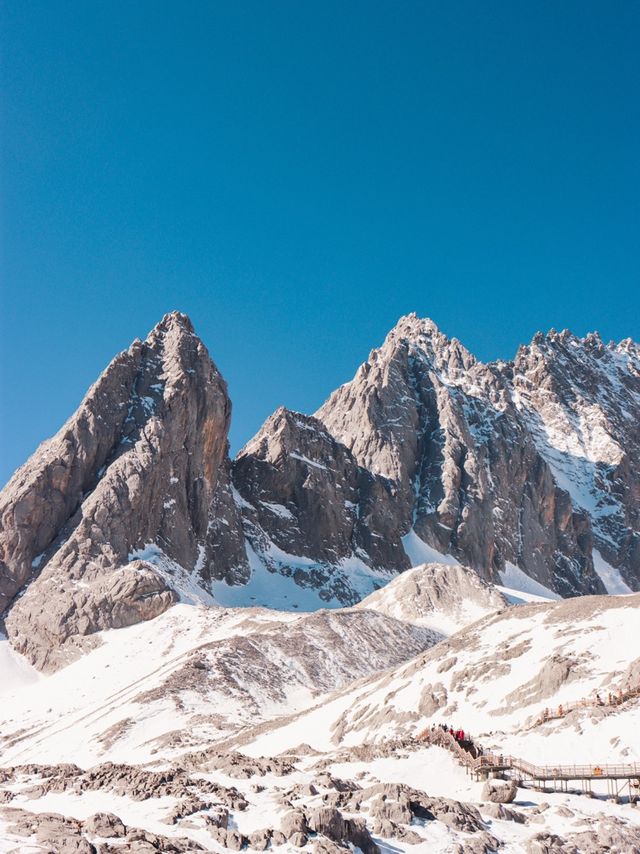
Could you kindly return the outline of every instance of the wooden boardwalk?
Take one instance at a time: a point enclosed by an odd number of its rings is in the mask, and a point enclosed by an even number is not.
[[[539,766],[515,756],[484,752],[477,743],[466,741],[461,744],[449,733],[439,728],[426,730],[417,737],[419,741],[445,748],[478,780],[499,774],[506,773],[520,781],[544,790],[569,791],[569,784],[573,784],[570,789],[577,789],[582,793],[593,795],[593,781],[606,781],[607,795],[617,801],[627,790],[631,804],[640,801],[640,763],[624,764],[599,764],[565,765],[561,764]]]
[[[553,709],[548,708],[543,711],[527,729],[532,729],[552,720],[562,719],[574,711],[589,708],[605,710],[612,712],[628,701],[640,697],[640,688],[629,688],[620,691],[598,694],[594,697],[586,698],[570,703],[560,704]]]

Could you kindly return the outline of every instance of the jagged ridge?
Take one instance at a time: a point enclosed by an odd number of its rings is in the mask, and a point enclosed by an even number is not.
[[[229,585],[253,584],[250,603],[270,605],[273,589],[287,583],[289,607],[309,606],[303,591],[316,591],[316,603],[353,604],[414,563],[416,542],[428,558],[468,564],[487,580],[517,579],[519,571],[561,595],[640,589],[639,477],[640,351],[632,340],[605,345],[596,334],[579,339],[567,332],[538,335],[509,362],[482,363],[428,320],[409,315],[400,321],[349,382],[334,393],[313,418],[280,408],[231,463],[226,439],[231,409],[225,383],[184,314],[168,314],[143,342],[137,341],[112,361],[67,424],[20,469],[0,495],[0,602],[12,642],[41,667],[57,668],[79,652],[78,638],[158,615],[189,588],[197,600],[224,600]]]

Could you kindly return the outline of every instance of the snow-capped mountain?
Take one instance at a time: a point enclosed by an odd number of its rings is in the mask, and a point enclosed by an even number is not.
[[[455,339],[447,339],[430,320],[404,316],[348,383],[336,391],[313,418],[280,408],[232,462],[228,456],[227,435],[231,411],[226,385],[185,315],[167,314],[144,342],[136,341],[107,367],[66,425],[18,471],[0,495],[0,601],[10,642],[42,669],[57,669],[91,647],[96,632],[153,618],[186,596],[199,601],[306,609],[354,604],[409,567],[426,562],[470,565],[483,579],[547,595],[622,592],[640,589],[640,438],[640,350],[631,340],[605,346],[595,334],[579,340],[567,332],[539,335],[510,362],[480,363]]]
[[[569,333],[537,335],[530,346],[521,348],[513,362],[481,364],[455,339],[447,339],[432,322],[411,315],[401,319],[379,350],[374,350],[351,382],[337,390],[316,414],[332,434],[350,448],[359,464],[395,483],[405,531],[411,526],[421,539],[441,552],[450,553],[488,578],[498,579],[513,566],[562,595],[582,593],[637,589],[639,560],[638,487],[640,391],[640,348],[630,340],[605,346],[595,334],[579,340]]]

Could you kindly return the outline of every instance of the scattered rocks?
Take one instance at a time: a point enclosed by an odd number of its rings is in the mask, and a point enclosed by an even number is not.
[[[185,770],[176,768],[159,771],[151,771],[141,767],[107,762],[84,771],[76,766],[69,765],[47,766],[17,766],[12,770],[39,776],[41,781],[25,791],[32,798],[40,797],[50,792],[62,792],[70,790],[78,793],[88,791],[111,791],[118,795],[123,795],[137,801],[166,796],[170,796],[183,800],[185,809],[201,803],[206,804],[199,795],[208,795],[230,809],[242,811],[248,806],[243,794],[233,787],[226,787],[212,781],[190,776]]]
[[[249,779],[268,775],[285,776],[290,774],[296,769],[290,760],[280,757],[250,757],[235,751],[222,752],[215,748],[189,753],[181,757],[181,765],[185,768],[191,770],[218,770],[228,776],[238,779]]]
[[[640,854],[640,828],[637,824],[627,823],[616,817],[610,816],[602,816],[597,823],[597,827],[592,831],[584,831],[572,834],[567,839],[568,844],[575,847],[583,854],[609,854],[609,852],[620,852],[626,854]]]
[[[59,854],[122,854],[143,854],[147,852],[173,852],[179,854],[204,850],[199,843],[184,837],[168,837],[137,828],[126,828],[117,816],[107,813],[97,813],[84,822],[53,813],[31,813],[23,809],[6,808],[1,815],[7,821],[9,833],[22,838],[35,838],[38,845],[48,852]],[[91,841],[94,837],[117,840],[113,845],[103,842],[98,843]]]
[[[553,833],[545,832],[540,832],[526,842],[526,854],[579,854],[578,849],[574,846],[568,844],[567,840]]]
[[[210,803],[202,800],[196,797],[190,797],[180,801],[171,810],[165,819],[168,824],[175,824],[181,819],[209,808]]]
[[[527,823],[527,818],[523,813],[509,808],[498,802],[491,802],[482,805],[481,809],[482,813],[492,818],[502,821],[512,821],[521,824]]]

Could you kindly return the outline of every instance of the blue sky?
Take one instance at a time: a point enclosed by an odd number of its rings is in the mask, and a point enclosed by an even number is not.
[[[237,449],[280,403],[310,413],[353,371],[401,315],[414,310],[433,319],[482,358],[509,357],[539,329],[568,327],[580,335],[597,328],[605,338],[640,337],[640,50],[640,4],[633,2],[269,2],[4,0],[2,7],[2,323],[1,480],[5,480],[42,440],[58,429],[110,358],[174,307],[188,313],[228,382],[234,406],[232,441]]]

